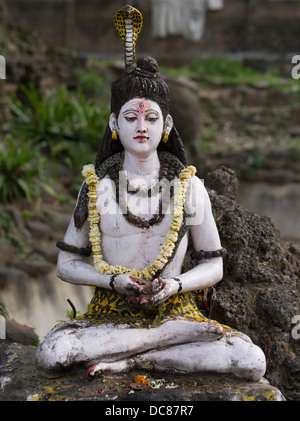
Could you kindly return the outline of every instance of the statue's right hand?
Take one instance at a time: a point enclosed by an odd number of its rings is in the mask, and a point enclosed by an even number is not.
[[[113,283],[114,290],[125,296],[132,295],[141,294],[143,291],[143,286],[136,282],[131,276],[123,274],[122,274],[115,276]]]

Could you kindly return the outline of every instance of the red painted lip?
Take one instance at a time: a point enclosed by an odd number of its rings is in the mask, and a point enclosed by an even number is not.
[[[134,139],[141,140],[146,140],[150,139],[146,136],[137,136],[135,137],[134,138]]]

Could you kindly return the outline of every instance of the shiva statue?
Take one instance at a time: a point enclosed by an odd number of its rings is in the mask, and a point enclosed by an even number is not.
[[[211,287],[223,278],[223,257],[227,252],[221,245],[208,194],[202,181],[195,175],[197,169],[187,165],[183,143],[169,113],[170,97],[168,86],[159,72],[157,61],[150,57],[135,58],[135,46],[142,24],[141,12],[130,6],[125,6],[115,15],[115,25],[123,40],[125,55],[125,71],[111,86],[111,114],[94,164],[86,165],[83,169],[84,181],[78,195],[77,203],[64,239],[56,244],[60,249],[57,265],[57,276],[65,282],[95,287],[94,295],[85,314],[57,324],[46,336],[36,351],[36,367],[41,374],[48,377],[57,377],[76,367],[86,367],[88,374],[92,376],[99,372],[119,372],[136,369],[184,373],[208,372],[229,374],[252,381],[258,381],[265,374],[266,362],[262,350],[245,335],[204,316],[197,306],[194,292]],[[182,273],[182,268],[190,237],[194,248],[192,255],[195,263],[192,269]]]

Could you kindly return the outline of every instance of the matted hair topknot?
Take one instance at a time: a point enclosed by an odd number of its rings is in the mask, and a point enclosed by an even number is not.
[[[137,61],[137,66],[135,70],[130,73],[125,72],[112,84],[111,95],[111,112],[116,113],[117,117],[123,105],[131,99],[138,97],[150,99],[158,103],[162,111],[164,117],[168,116],[170,103],[170,95],[168,86],[159,73],[159,67],[157,61],[151,57],[148,56],[144,57],[140,57]]]

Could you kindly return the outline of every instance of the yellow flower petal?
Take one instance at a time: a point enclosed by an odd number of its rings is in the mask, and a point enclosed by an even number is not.
[[[82,172],[82,174],[85,178],[89,175],[88,174],[95,171],[95,168],[93,164],[87,164],[89,165],[84,165]]]

